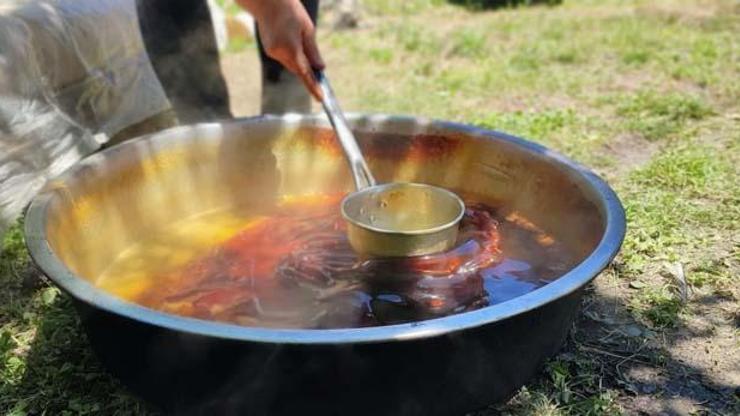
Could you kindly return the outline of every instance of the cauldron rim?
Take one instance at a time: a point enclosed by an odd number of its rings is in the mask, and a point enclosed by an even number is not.
[[[342,344],[388,342],[432,337],[489,324],[523,314],[568,295],[586,285],[610,263],[619,251],[626,232],[626,220],[623,207],[617,195],[603,180],[590,170],[560,154],[536,143],[498,131],[485,129],[459,123],[409,116],[357,113],[347,113],[349,122],[415,122],[484,139],[505,141],[555,161],[581,177],[602,200],[606,225],[603,236],[591,253],[570,271],[549,284],[516,298],[477,310],[445,317],[409,323],[365,328],[327,329],[280,329],[249,327],[173,315],[147,308],[108,294],[69,270],[54,253],[46,237],[46,214],[56,186],[48,186],[35,197],[28,208],[25,221],[26,244],[33,260],[50,279],[73,297],[94,307],[140,322],[176,331],[221,339],[278,344]],[[137,141],[152,140],[172,134],[179,129],[220,129],[223,121],[176,127],[119,144],[82,160],[52,181],[58,184],[79,171],[104,159],[106,155]],[[290,114],[283,116],[262,115],[225,121],[234,124],[279,121],[287,124],[328,126],[328,121],[321,115],[305,115]]]

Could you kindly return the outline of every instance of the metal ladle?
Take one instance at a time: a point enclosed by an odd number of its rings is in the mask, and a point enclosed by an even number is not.
[[[322,71],[314,71],[323,95],[322,105],[334,129],[349,163],[357,190],[344,198],[341,205],[341,212],[348,224],[348,238],[353,249],[360,254],[377,257],[394,257],[417,256],[448,250],[456,243],[459,225],[465,211],[464,203],[458,196],[448,190],[425,184],[400,182],[377,185],[367,165],[354,136],[348,126],[327,78]]]

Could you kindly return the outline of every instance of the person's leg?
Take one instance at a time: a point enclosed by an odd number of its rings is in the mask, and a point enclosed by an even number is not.
[[[146,48],[156,73],[181,123],[191,123],[216,119],[231,118],[227,86],[221,70],[217,45],[210,13],[206,0],[137,0],[140,25]]]
[[[266,114],[280,114],[289,112],[304,113],[310,113],[312,108],[312,98],[303,85],[299,78],[291,73],[278,62],[266,55],[257,30],[256,29],[258,47],[262,70],[262,90],[261,113]],[[318,16],[319,0],[301,0],[312,20],[316,24]]]
[[[359,23],[359,7],[358,0],[339,0],[336,2],[337,14],[334,24],[334,29],[345,29],[356,28]]]

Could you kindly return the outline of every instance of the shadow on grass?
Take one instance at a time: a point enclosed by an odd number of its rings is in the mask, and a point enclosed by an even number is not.
[[[502,412],[518,414],[538,413],[552,405],[569,414],[613,414],[615,400],[629,414],[655,414],[674,415],[697,414],[738,414],[740,407],[737,386],[714,382],[706,371],[685,362],[672,351],[679,343],[692,339],[712,339],[713,331],[692,329],[679,322],[676,328],[662,330],[649,328],[637,322],[622,298],[604,296],[593,291],[593,286],[588,286],[579,315],[562,350],[546,366],[541,376],[529,384],[524,398],[521,393],[505,406],[497,406],[480,416],[498,415]],[[609,390],[618,392],[619,398],[609,396]]]
[[[129,395],[115,379],[106,372],[92,352],[69,297],[49,285],[32,266],[25,273],[23,286],[11,294],[22,308],[22,313],[3,323],[10,328],[31,327],[34,333],[30,345],[15,344],[13,349],[20,355],[24,355],[24,363],[18,371],[22,371],[22,376],[17,379],[11,375],[11,368],[0,369],[8,372],[0,384],[0,414],[8,415],[71,414],[143,415],[153,413],[147,406]],[[18,361],[3,359],[6,365]]]
[[[561,4],[563,0],[447,0],[452,4],[459,5],[471,10],[488,10],[506,7],[540,5],[546,5],[553,6]]]

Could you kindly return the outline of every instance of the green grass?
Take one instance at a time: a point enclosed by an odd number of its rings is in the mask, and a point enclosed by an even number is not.
[[[69,298],[61,294],[59,290],[38,279],[37,271],[29,267],[29,259],[22,237],[22,223],[10,228],[4,237],[0,249],[0,324],[0,415],[17,416],[46,414],[51,415],[93,415],[102,414],[119,415],[144,414],[145,406],[130,396],[101,368],[90,349]]]
[[[452,55],[470,58],[481,58],[487,53],[487,40],[485,32],[481,30],[462,29],[453,33],[452,48]]]
[[[728,81],[738,77],[736,60],[729,28],[718,30],[699,29],[679,19],[666,19],[647,2],[637,2],[641,7],[636,14],[628,13],[630,7],[618,2],[605,2],[601,5],[585,5],[581,2],[566,2],[560,7],[537,7],[481,13],[469,13],[451,6],[419,2],[420,11],[406,14],[398,10],[409,7],[400,2],[396,6],[380,7],[395,18],[384,19],[361,36],[344,35],[332,46],[358,60],[367,56],[369,50],[393,42],[405,50],[402,67],[372,68],[366,76],[390,80],[392,88],[384,90],[383,100],[378,99],[372,83],[356,85],[350,95],[357,109],[402,112],[413,105],[401,97],[416,97],[415,91],[423,90],[433,93],[421,110],[441,118],[464,118],[464,108],[446,105],[449,95],[475,96],[480,102],[498,102],[513,95],[526,98],[522,106],[537,106],[537,99],[544,96],[565,95],[589,107],[599,106],[605,93],[619,91],[622,98],[617,105],[627,118],[634,119],[658,97],[658,105],[667,105],[663,113],[651,114],[646,126],[635,122],[630,126],[652,137],[676,133],[675,124],[681,125],[687,117],[701,117],[711,106],[694,91],[671,91],[676,83],[708,88],[720,93],[722,101],[737,98],[737,83]],[[614,84],[634,84],[638,91],[647,91],[633,100],[628,100],[636,91],[623,91]],[[398,71],[423,73],[423,80],[398,76]],[[724,14],[702,23],[710,27],[713,20],[725,20]],[[660,102],[666,89],[675,94]],[[462,83],[446,82],[451,78],[466,80]],[[385,2],[368,2],[372,11],[376,4]]]
[[[723,143],[703,144],[690,140],[669,146],[647,165],[632,172],[627,179],[622,196],[624,200],[630,227],[622,254],[625,268],[622,277],[651,282],[649,286],[641,288],[629,305],[638,318],[657,327],[676,327],[686,309],[678,297],[675,282],[652,278],[664,263],[673,264],[682,263],[687,271],[687,282],[689,286],[732,299],[736,296],[731,288],[737,285],[738,259],[731,259],[731,240],[740,228],[740,189],[736,186],[738,177],[737,143],[723,139]]]
[[[369,57],[375,62],[382,65],[386,65],[392,62],[394,54],[392,50],[388,48],[374,48],[369,51]]]
[[[674,328],[680,323],[680,314],[685,308],[677,294],[668,286],[658,286],[660,287],[649,286],[641,291],[641,293],[632,299],[631,308],[635,315],[642,320],[647,322],[654,328]]]
[[[234,0],[215,0],[216,4],[222,8],[226,14],[232,16],[238,14],[241,10]]]
[[[541,141],[558,133],[561,129],[572,126],[579,121],[573,110],[551,110],[540,112],[524,112],[520,111],[510,112],[502,112],[490,113],[475,122],[485,128],[497,129]]]
[[[256,51],[257,45],[254,40],[248,40],[241,38],[231,38],[228,43],[224,52],[227,53],[237,53],[252,49]]]
[[[730,233],[737,231],[740,226],[740,192],[736,184],[738,172],[737,158],[732,155],[737,147],[732,147],[722,150],[693,142],[673,146],[656,156],[650,164],[631,173],[623,193],[629,222],[632,226],[630,238],[625,243],[625,255],[630,263],[640,264],[658,258],[670,261],[691,260],[685,254],[702,248],[708,242],[703,238],[718,237],[723,234],[715,235],[715,231]]]
[[[257,45],[255,39],[234,38],[230,38],[223,53],[238,53],[243,52],[249,49],[256,49]],[[234,0],[216,0],[216,4],[223,9],[224,13],[228,16],[235,16],[243,10],[239,7]]]
[[[480,413],[515,415],[605,415],[639,413],[638,402],[668,400],[671,392],[642,393],[619,371],[637,359],[665,372],[682,342],[671,342],[689,331],[688,323],[705,317],[716,328],[732,331],[739,298],[740,252],[740,68],[738,64],[740,11],[734,0],[567,0],[558,6],[536,5],[477,11],[483,2],[428,0],[364,0],[364,24],[356,31],[321,30],[320,39],[338,95],[347,110],[417,115],[465,122],[530,138],[596,169],[609,179],[625,206],[629,227],[623,249],[615,263],[596,283],[602,295],[590,295],[584,309],[606,292],[617,317],[652,332],[658,346],[645,347],[646,337],[613,341],[620,328],[604,324],[596,328],[579,326],[572,332],[567,351],[549,362],[540,376],[523,389],[508,403]],[[34,280],[19,225],[5,235],[0,256],[0,415],[73,414],[150,414],[150,410],[128,395],[103,371],[92,355],[67,297],[42,280]],[[687,391],[703,383],[703,379],[660,373]],[[672,272],[678,263],[683,267],[690,296],[682,300],[680,284]],[[699,410],[709,412],[718,400],[690,399]],[[230,45],[230,53],[256,53],[248,44]]]
[[[616,392],[599,386],[598,369],[593,368],[593,362],[588,360],[574,359],[555,359],[547,364],[544,371],[545,377],[537,384],[521,390],[508,405],[497,409],[504,414],[530,415],[534,414],[542,416],[548,415],[621,415],[621,410],[616,401]],[[591,395],[583,395],[582,391],[592,391]]]
[[[3,237],[2,250],[0,250],[0,278],[6,280],[15,279],[18,275],[19,271],[23,269],[28,265],[29,259],[25,246],[22,230],[22,222],[19,222],[6,231]]]
[[[626,128],[632,132],[637,133],[650,140],[657,140],[664,139],[683,131],[683,129],[689,121],[700,120],[712,114],[712,110],[700,98],[684,94],[672,92],[641,91],[636,94],[622,97],[617,107],[617,114],[624,118]]]
[[[367,9],[369,13],[380,16],[395,15],[404,15],[420,13],[431,10],[444,4],[445,0],[409,0],[400,2],[393,0],[365,0],[363,4]]]

